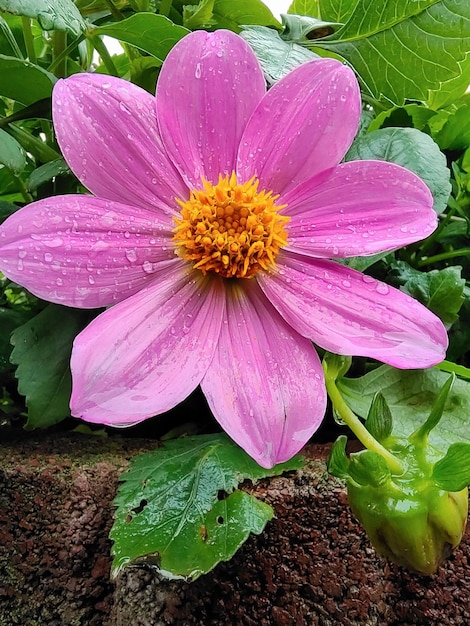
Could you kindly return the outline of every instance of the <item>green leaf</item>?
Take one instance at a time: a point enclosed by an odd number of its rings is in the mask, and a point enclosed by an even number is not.
[[[0,199],[0,224],[8,217],[18,210],[19,207],[9,202],[1,201]]]
[[[268,83],[273,84],[299,65],[318,57],[312,52],[294,43],[283,40],[275,30],[260,26],[246,26],[241,33],[241,37],[249,44],[255,53]]]
[[[441,111],[430,120],[429,125],[432,135],[435,140],[443,150],[465,150],[470,144],[470,97],[465,97],[453,106],[451,111]],[[435,128],[437,132],[433,132]]]
[[[93,35],[107,35],[134,46],[163,61],[172,47],[190,31],[183,27],[175,24],[165,16],[159,15],[152,13],[137,13],[126,19],[116,23],[104,25],[94,29]]]
[[[10,342],[10,335],[17,327],[25,323],[30,316],[28,312],[9,309],[0,306],[0,326],[1,330],[0,337],[0,374],[5,371],[12,369],[10,362],[10,357],[12,349]]]
[[[339,478],[346,479],[349,475],[348,471],[349,465],[349,459],[347,458],[346,451],[347,437],[344,435],[340,435],[333,444],[330,453],[327,463],[327,468],[329,473]]]
[[[416,444],[420,444],[423,448],[427,442],[429,434],[437,425],[441,420],[449,395],[451,389],[455,381],[455,374],[451,374],[446,381],[440,390],[435,402],[434,403],[430,414],[426,421],[412,434],[410,436],[410,441]]]
[[[71,0],[0,0],[0,11],[4,11],[16,15],[25,16],[37,19],[40,25],[43,30],[64,30],[75,36],[78,36],[86,31],[87,26],[80,13]]]
[[[440,488],[452,492],[459,492],[470,484],[470,443],[455,443],[450,446],[445,456],[434,465],[432,477]]]
[[[380,391],[375,394],[370,407],[365,424],[365,427],[374,438],[381,443],[388,438],[392,431],[393,425],[392,415],[389,407],[382,393]]]
[[[89,313],[55,305],[49,305],[32,319],[14,331],[10,340],[14,347],[10,360],[17,366],[16,373],[20,393],[25,396],[28,409],[28,420],[25,428],[45,428],[59,422],[70,415],[69,402],[71,387],[71,378],[69,364],[73,340],[89,319]]]
[[[57,80],[55,76],[38,66],[27,61],[3,55],[0,55],[0,73],[2,77],[0,81],[0,95],[21,103],[25,105],[29,105],[39,100],[51,97],[53,86]]]
[[[426,370],[400,370],[384,365],[357,379],[343,378],[336,383],[351,409],[365,419],[374,396],[379,391],[383,394],[393,415],[393,435],[399,437],[407,437],[424,423],[433,409],[441,389],[448,379],[448,374],[434,367]],[[470,442],[470,432],[468,426],[470,411],[470,381],[456,379],[447,401],[442,419],[429,435],[430,444],[445,453],[450,444],[461,441]]]
[[[360,485],[370,485],[374,487],[379,487],[387,483],[390,479],[391,475],[390,470],[385,459],[377,452],[370,450],[363,450],[359,452],[351,454],[348,471],[349,475],[352,480]]]
[[[315,0],[319,6],[318,12],[318,17],[344,23],[348,21],[354,10],[358,0]]]
[[[34,191],[37,189],[43,184],[64,173],[71,172],[64,158],[60,158],[53,161],[50,161],[33,171],[28,182],[28,191]]]
[[[433,270],[429,272],[421,272],[411,267],[406,262],[398,261],[391,265],[393,271],[398,273],[398,279],[404,291],[421,302],[438,316],[449,328],[458,318],[458,313],[465,299],[464,295],[465,281],[461,276],[461,266],[452,266],[439,270]]]
[[[185,5],[183,8],[183,25],[190,30],[195,30],[199,28],[209,27],[214,25],[216,21],[213,16],[214,4],[214,0],[202,0],[196,5]]]
[[[416,173],[428,186],[433,194],[435,211],[440,214],[446,207],[451,188],[450,179],[450,172],[447,167],[446,158],[437,145],[428,135],[414,128],[384,128],[364,135],[355,140],[347,154],[345,160],[350,161],[358,159],[377,159],[392,162],[407,168]]]
[[[402,0],[359,0],[345,3],[346,10],[337,10],[338,3],[320,1],[320,15],[323,20],[342,21],[348,17],[342,29],[333,35],[309,44],[317,45],[341,55],[354,67],[366,89],[376,99],[402,105],[407,100],[424,101],[435,109],[451,102],[464,93],[469,82],[470,62],[470,5],[467,0],[416,0],[406,2]]]
[[[133,458],[130,471],[121,476],[122,483],[115,501],[116,508],[115,521],[110,536],[113,541],[113,575],[117,574],[125,565],[137,561],[152,562],[164,576],[194,579],[210,570],[221,561],[230,559],[251,532],[260,533],[273,514],[271,507],[256,500],[253,496],[234,491],[243,480],[253,481],[299,468],[302,464],[299,456],[269,470],[262,468],[224,434],[216,434],[178,439],[165,442],[162,448]]]
[[[18,174],[22,172],[26,165],[26,157],[20,144],[5,131],[0,129],[0,164],[6,167],[15,174]]]
[[[269,8],[260,0],[238,0],[235,2],[232,0],[215,0],[213,12],[218,28],[224,28],[232,30],[239,33],[242,25],[252,25],[267,26],[275,28],[280,28],[280,24],[274,16]]]
[[[309,16],[320,19],[319,8],[319,0],[294,0],[291,4],[288,9],[288,13],[296,15],[304,15]]]

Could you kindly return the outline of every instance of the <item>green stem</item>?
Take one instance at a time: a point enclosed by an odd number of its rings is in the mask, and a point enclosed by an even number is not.
[[[112,15],[116,21],[122,21],[124,18],[123,14],[117,8],[112,1],[113,0],[105,0],[105,1],[109,8]]]
[[[20,189],[21,194],[26,202],[29,203],[33,201],[33,196],[29,193],[25,184],[21,177],[11,172]]]
[[[34,46],[34,39],[31,28],[31,22],[30,18],[26,17],[22,17],[23,36],[28,57],[31,63],[37,64],[37,60],[35,51]]]
[[[169,17],[170,12],[172,5],[172,0],[161,0],[161,2],[159,10],[159,14],[164,16]]]
[[[402,475],[404,470],[399,460],[372,436],[359,419],[348,406],[336,385],[335,379],[329,375],[326,365],[324,363],[326,388],[334,408],[344,422],[367,449],[372,450],[383,456],[393,474]]]
[[[442,253],[431,256],[426,258],[422,260],[417,263],[418,267],[421,267],[449,259],[459,257],[464,257],[470,255],[470,248],[460,248],[462,249]]]
[[[54,74],[59,78],[65,78],[67,69],[66,64],[66,56],[63,54],[67,47],[67,35],[65,31],[54,30],[52,34],[53,46],[53,58],[56,62],[54,64],[55,68]],[[61,61],[57,61],[58,58]]]
[[[72,42],[65,48],[55,57],[55,54],[52,62],[47,69],[49,72],[53,72],[57,67],[63,63],[73,49],[78,46],[80,42],[84,39],[84,35],[80,35],[80,37]]]
[[[106,47],[99,36],[95,35],[96,36],[90,36],[90,40],[97,51],[110,75],[114,76],[119,77],[118,72],[110,55]]]

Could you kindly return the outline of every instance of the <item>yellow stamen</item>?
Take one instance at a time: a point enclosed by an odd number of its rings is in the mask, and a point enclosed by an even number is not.
[[[214,272],[226,278],[251,278],[261,269],[267,269],[274,264],[279,250],[287,244],[287,233],[285,226],[291,218],[278,214],[287,205],[275,205],[278,195],[273,195],[271,191],[258,191],[259,182],[255,177],[242,184],[238,184],[236,174],[220,176],[216,185],[202,178],[203,189],[192,190],[188,201],[176,200],[181,207],[181,215],[175,219],[174,240],[180,257],[192,262],[194,268],[201,270],[204,274]]]

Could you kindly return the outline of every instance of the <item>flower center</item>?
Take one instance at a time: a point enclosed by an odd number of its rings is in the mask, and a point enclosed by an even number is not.
[[[287,244],[287,233],[284,226],[291,218],[279,214],[279,210],[287,205],[275,205],[275,200],[279,197],[270,191],[258,190],[259,181],[255,177],[243,184],[238,184],[236,174],[220,176],[216,186],[202,178],[203,189],[192,190],[188,201],[176,200],[181,207],[181,217],[175,218],[176,226],[173,239],[176,243],[179,255],[184,259],[193,262],[193,267],[205,273],[214,272],[226,278],[251,278],[261,269],[265,270],[274,263],[279,250]]]

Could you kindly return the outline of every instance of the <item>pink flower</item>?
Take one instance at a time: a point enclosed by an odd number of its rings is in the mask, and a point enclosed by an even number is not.
[[[126,426],[171,409],[200,384],[212,411],[226,432],[265,468],[286,460],[298,451],[320,425],[325,411],[326,396],[321,365],[312,341],[327,350],[346,355],[368,356],[401,368],[424,368],[443,360],[448,338],[440,320],[406,294],[331,260],[394,249],[428,236],[436,226],[431,194],[422,181],[411,172],[387,162],[365,161],[340,163],[357,132],[361,103],[354,73],[334,59],[317,60],[301,65],[266,93],[261,69],[245,41],[231,32],[189,33],[169,54],[158,81],[156,98],[126,81],[102,75],[80,74],[59,82],[54,90],[53,111],[57,138],[70,167],[93,195],[65,195],[34,202],[9,218],[0,229],[0,269],[42,299],[74,307],[108,307],[75,340],[71,363],[73,377],[72,414],[92,422]]]

